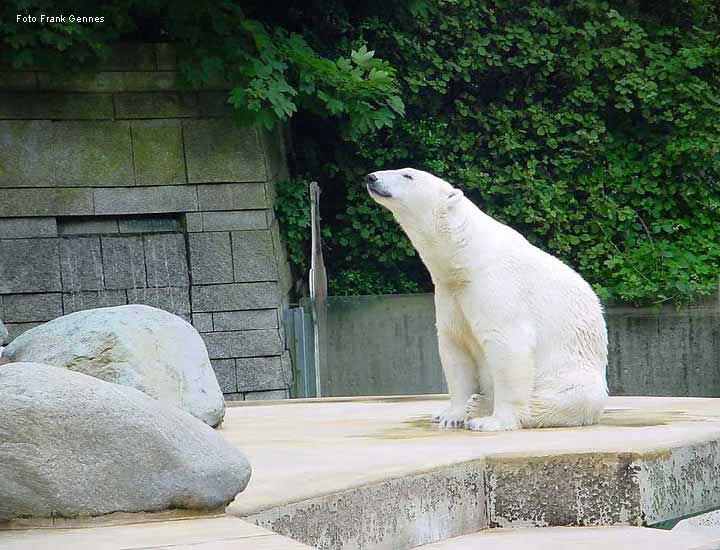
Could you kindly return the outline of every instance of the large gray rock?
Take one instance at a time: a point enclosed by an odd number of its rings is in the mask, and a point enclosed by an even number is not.
[[[157,511],[171,508],[214,509],[225,505],[246,487],[252,470],[245,456],[210,427],[185,412],[162,403],[132,388],[111,384],[86,375],[46,365],[26,363],[12,363],[0,367],[0,502],[0,521],[23,517],[68,517],[106,514],[118,511],[130,512]]]
[[[225,413],[224,399],[210,362],[204,342],[196,330],[180,317],[159,309],[142,305],[127,305],[75,312],[36,327],[20,335],[4,350],[3,356],[13,362],[38,362],[77,371],[110,382],[135,388],[170,405],[179,407],[211,426],[220,425]]]
[[[2,346],[6,341],[9,335],[7,328],[5,326],[1,320],[0,321],[0,346]]]

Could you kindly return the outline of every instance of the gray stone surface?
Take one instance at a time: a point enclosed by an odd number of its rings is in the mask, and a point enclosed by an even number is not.
[[[42,324],[42,322],[29,322],[27,323],[7,323],[6,327],[9,333],[5,343],[10,342],[20,335],[26,331],[31,329]]]
[[[118,233],[118,220],[111,218],[92,217],[94,218],[76,219],[78,218],[66,218],[61,220],[58,226],[59,235],[83,235],[106,234],[111,234]]]
[[[4,412],[0,429],[0,480],[0,521],[23,517],[66,517],[103,515],[114,512],[160,511],[171,508],[216,509],[227,505],[249,482],[251,467],[245,456],[211,428],[181,410],[166,405],[134,389],[105,382],[79,373],[33,363],[16,363],[0,368],[0,409]]]
[[[272,238],[275,262],[278,273],[278,282],[281,294],[285,296],[289,295],[294,284],[294,280],[290,269],[290,265],[287,253],[287,247],[280,234],[278,221],[273,221],[270,231]]]
[[[324,396],[364,395],[383,395],[434,393],[446,393],[447,388],[438,356],[434,306],[432,294],[412,295],[349,297],[330,297],[327,301],[326,342],[327,364],[334,366],[321,374],[321,385]]]
[[[439,362],[432,295],[363,297],[331,297],[328,301],[328,364],[334,365],[322,382],[325,395],[391,395],[401,393],[444,393],[446,388]],[[720,339],[717,334],[720,323],[720,309],[716,301],[678,309],[673,306],[659,308],[641,308],[610,306],[605,308],[609,343],[608,384],[611,395],[640,395],[712,397],[720,395]]]
[[[38,73],[38,88],[42,90],[51,91],[60,91],[73,92],[77,91],[104,92],[121,91],[125,88],[123,73],[110,71],[70,73],[66,72],[48,72],[42,71]]]
[[[507,528],[532,525],[596,525],[629,521],[633,525],[641,522],[636,512],[625,520],[630,510],[638,510],[640,496],[633,466],[633,455],[628,453],[613,460],[606,456],[580,455],[564,455],[554,456],[549,460],[530,460],[525,456],[514,459],[508,457],[488,459],[487,484],[494,489],[489,500],[489,526]],[[544,511],[540,522],[537,515],[541,502]]]
[[[290,386],[290,373],[286,372],[279,356],[271,357],[258,357],[238,358],[236,361],[237,368],[238,390],[243,392],[252,391],[285,389]]]
[[[51,217],[44,217],[32,218],[26,217],[24,218],[6,218],[0,219],[0,239],[32,238],[35,237],[53,237],[57,236],[57,226],[55,218]]]
[[[166,43],[155,43],[157,66],[159,70],[172,70],[176,68],[176,47],[174,44]]]
[[[281,363],[281,368],[284,375],[286,379],[288,386],[288,393],[290,387],[295,383],[294,379],[295,373],[293,370],[291,355],[289,351],[285,350],[280,357]],[[284,342],[285,340],[285,336],[281,331],[281,336]]]
[[[276,262],[270,230],[250,231],[232,232],[232,241],[235,281],[240,282],[265,281],[277,281],[277,271]]]
[[[36,294],[14,294],[1,296],[2,304],[2,314],[5,321],[10,323],[29,322],[48,321],[63,314],[62,298],[60,293],[40,293]]]
[[[230,236],[228,232],[213,232],[211,233],[191,233],[188,237],[191,269],[193,284],[233,283],[233,263]]]
[[[62,277],[63,291],[102,290],[104,287],[102,257],[99,236],[92,237],[82,237],[64,238],[59,240],[60,256],[60,265]]]
[[[40,93],[34,94],[34,101],[28,101],[26,93],[0,93],[0,119],[48,119],[61,120],[65,119],[108,120],[113,119],[113,103],[111,94],[53,93]]]
[[[103,186],[132,185],[134,181],[129,127],[127,122],[101,121],[20,121],[0,123],[0,161],[4,169],[0,173],[0,187],[79,187],[96,185],[101,181]]]
[[[147,286],[143,240],[141,236],[121,236],[117,237],[102,237],[103,264],[105,281],[105,288],[112,289],[143,288]]]
[[[197,210],[197,194],[194,186],[157,186],[155,187],[121,188],[94,188],[93,193],[96,214],[101,215],[139,214],[146,213],[163,213],[193,211]]]
[[[2,189],[2,199],[0,203],[0,216],[5,217],[40,216],[59,216],[92,215],[94,211],[93,200],[93,190],[88,188],[72,188],[68,187],[55,189],[48,188],[38,189]]]
[[[0,346],[4,345],[8,339],[9,333],[6,327],[2,321],[1,319],[0,321]],[[0,350],[0,355],[2,354],[2,350]]]
[[[131,126],[134,168],[135,166],[135,180],[138,185],[163,185],[184,183],[186,179],[181,124],[176,120],[144,120],[133,122]]]
[[[229,311],[251,309],[264,309],[278,307],[280,299],[277,289],[277,284],[273,282],[260,282],[258,283],[244,283],[222,284],[202,286],[198,285],[191,288],[193,307],[194,311],[202,312]]]
[[[211,313],[196,313],[192,315],[192,323],[195,328],[200,332],[213,332],[213,321]]]
[[[142,92],[134,93],[114,93],[115,115],[119,119],[185,118],[197,115],[197,99],[195,94],[184,94],[172,92]]]
[[[62,294],[63,302],[63,309],[65,315],[78,311],[97,308],[123,305],[127,304],[127,293],[123,290],[104,290],[102,291],[89,291],[66,293]]]
[[[37,312],[7,321],[14,336],[36,325],[34,318],[46,319],[57,314],[130,303],[146,304],[170,311],[196,325],[204,333],[259,329],[279,332],[276,308],[284,304],[285,270],[276,268],[275,255],[281,254],[271,228],[274,185],[266,180],[279,178],[287,172],[280,130],[273,133],[235,126],[230,116],[227,81],[215,74],[200,88],[181,94],[176,88],[176,52],[173,44],[122,45],[114,49],[113,58],[91,73],[54,74],[35,67],[7,74],[0,86],[0,118],[0,295],[13,296],[58,293],[52,308],[39,301],[29,308]],[[214,342],[231,348],[241,346],[236,337],[219,335]],[[30,242],[26,248],[4,242],[21,239]],[[233,235],[240,257],[233,259]],[[251,348],[266,349],[250,340]]]
[[[132,184],[132,153],[130,145],[130,134],[128,124],[120,121],[106,122],[76,122],[56,122],[52,124],[53,140],[52,157],[48,159],[38,159],[56,172],[54,184],[69,187],[96,185],[100,182],[107,186]],[[41,186],[42,182],[36,182],[32,185]]]
[[[174,71],[156,71],[152,72],[142,71],[128,71],[123,74],[123,80],[124,90],[129,92],[166,91],[178,90],[177,73]]]
[[[260,132],[261,141],[265,155],[267,170],[267,181],[272,182],[277,175],[283,176],[286,169],[285,159],[286,155],[283,147],[284,141],[282,133],[284,127],[278,124],[272,131],[262,130]]]
[[[38,78],[37,77],[37,73],[33,71],[19,72],[0,71],[0,90],[7,91],[31,91],[37,89]]]
[[[124,234],[167,232],[180,232],[182,228],[179,217],[163,215],[124,216],[118,220],[119,227],[119,231]]]
[[[216,360],[212,360],[211,363],[221,389],[223,393],[234,393],[238,391],[236,367],[235,364],[235,359],[220,359]]]
[[[226,393],[228,394],[224,394],[224,399],[225,397],[226,402],[240,401],[244,401],[246,396],[242,393]]]
[[[248,392],[244,394],[245,400],[248,401],[275,400],[287,399],[289,396],[287,390],[274,390],[270,391],[266,391]]]
[[[203,333],[203,336],[211,359],[222,358],[233,358],[250,357],[266,355],[279,355],[282,351],[282,343],[277,330],[252,330],[244,331]]]
[[[265,209],[269,206],[266,199],[263,185],[258,183],[246,183],[244,184],[215,184],[199,185],[197,191],[200,211],[208,211],[243,210]]]
[[[678,310],[672,306],[660,309],[611,307],[606,309],[609,345],[608,383],[612,395],[646,395],[715,397],[720,395],[720,339],[717,334],[720,323],[720,307],[715,303]]]
[[[273,508],[243,517],[249,521],[317,548],[331,548],[341,550],[364,549],[390,550],[412,548],[450,536],[474,532],[486,526],[487,505],[481,497],[484,471],[479,461],[471,461],[454,467],[433,468],[429,472],[367,484],[344,491]],[[272,394],[276,392],[263,392],[256,394],[246,394],[246,401],[264,393]],[[277,399],[275,395],[259,399]]]
[[[265,229],[268,227],[266,210],[247,210],[243,211],[238,211],[202,212],[202,225],[204,231],[231,231],[244,230]]]
[[[257,329],[269,329],[278,327],[277,309],[266,309],[264,310],[230,311],[213,313],[213,322],[215,330],[220,331],[227,331]]]
[[[211,182],[263,182],[266,178],[262,148],[255,130],[251,128],[240,128],[230,119],[197,119],[183,121],[188,177],[190,182],[204,183]]]
[[[182,317],[185,319],[189,317],[191,310],[188,287],[168,287],[164,288],[127,289],[128,303],[135,304],[143,304],[162,309],[169,312]]]
[[[49,292],[61,290],[60,272],[58,268],[59,264],[58,244],[56,239],[43,239],[39,238],[30,240],[0,240],[0,294],[20,292]]]
[[[148,287],[185,286],[189,284],[185,242],[182,233],[170,233],[168,234],[144,235],[144,241],[145,261],[147,273]]]
[[[12,361],[26,361],[39,362],[80,372],[114,383],[133,387],[169,405],[181,408],[211,426],[219,425],[224,416],[224,402],[202,339],[193,327],[180,318],[160,309],[139,305],[128,305],[116,307],[95,309],[73,313],[27,331],[17,338],[5,349],[4,354]]]
[[[186,213],[184,217],[185,223],[185,228],[188,233],[199,232],[203,232],[203,226],[202,213],[198,212]]]

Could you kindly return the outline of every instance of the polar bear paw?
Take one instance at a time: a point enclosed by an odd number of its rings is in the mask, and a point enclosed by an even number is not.
[[[471,419],[471,418],[487,416],[492,413],[493,404],[491,399],[481,394],[476,393],[471,395],[466,404],[466,419]]]
[[[439,423],[441,428],[461,428],[465,426],[466,412],[464,407],[454,407],[450,406],[437,413],[432,416],[432,422]]]
[[[469,419],[465,422],[467,428],[474,431],[492,432],[516,430],[520,428],[519,422],[512,418],[506,418],[492,415],[494,416],[488,416]]]

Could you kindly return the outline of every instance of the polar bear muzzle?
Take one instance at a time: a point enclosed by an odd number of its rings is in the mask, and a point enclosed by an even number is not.
[[[381,197],[390,198],[393,196],[387,188],[386,188],[375,174],[371,173],[365,177],[366,182],[366,186],[370,194],[373,195],[373,194]]]

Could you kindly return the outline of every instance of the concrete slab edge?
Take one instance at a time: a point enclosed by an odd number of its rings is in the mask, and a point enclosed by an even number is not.
[[[507,528],[565,526],[651,525],[674,518],[692,515],[720,507],[720,443],[711,441],[650,454],[630,453],[576,453],[548,456],[492,456],[355,488],[238,516],[246,520],[311,546],[347,550],[363,548],[395,550],[438,541],[488,528]]]
[[[242,517],[247,521],[317,548],[392,550],[417,546],[484,529],[488,526],[484,490],[484,464],[480,461],[473,461],[420,474],[398,478],[274,508]]]

